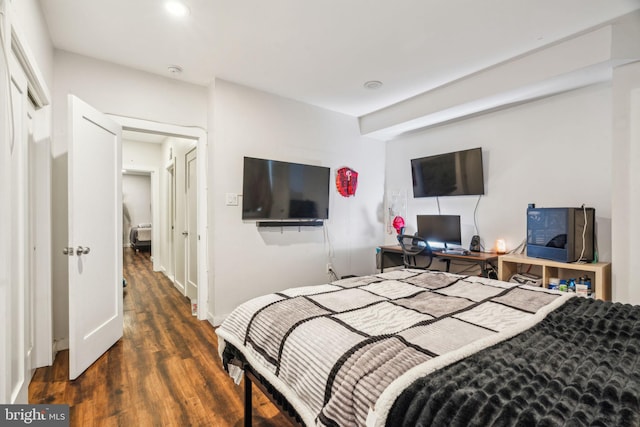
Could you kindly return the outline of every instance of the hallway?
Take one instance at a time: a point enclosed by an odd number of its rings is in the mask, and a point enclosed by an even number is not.
[[[152,271],[149,253],[125,249],[123,266],[127,285],[124,290],[124,337],[74,382],[68,381],[68,351],[58,352],[53,366],[37,369],[29,387],[29,403],[65,403],[70,405],[71,426],[241,426],[243,410],[243,387],[235,386],[222,367],[217,351],[217,338],[211,325],[192,316],[189,303],[162,273]],[[285,417],[254,387],[254,425],[269,426],[285,426],[290,425]]]

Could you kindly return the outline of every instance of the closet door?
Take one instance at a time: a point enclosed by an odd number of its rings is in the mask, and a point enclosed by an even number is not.
[[[9,236],[11,231],[11,211],[12,207],[10,193],[11,193],[10,176],[11,161],[10,140],[12,135],[11,126],[8,126],[10,118],[9,92],[10,88],[7,83],[9,78],[9,70],[0,47],[0,122],[3,126],[0,126],[0,236]],[[10,284],[11,274],[10,267],[11,239],[4,238],[0,240],[0,313],[6,313],[5,318],[9,323],[12,319],[10,310],[11,304],[10,299],[11,291]],[[9,402],[11,373],[10,368],[11,355],[10,350],[10,334],[11,328],[3,326],[0,330],[0,402]]]
[[[3,329],[7,335],[2,339],[5,347],[3,364],[6,382],[1,393],[0,400],[11,403],[28,403],[28,386],[32,373],[30,360],[33,347],[33,332],[31,306],[30,252],[29,215],[29,178],[28,108],[27,81],[25,75],[15,58],[11,55],[9,64],[10,78],[10,96],[3,99],[8,99],[10,106],[6,112],[9,117],[9,134],[3,148],[3,156],[8,164],[3,181],[8,185],[8,192],[2,195],[9,198],[1,204],[8,209],[6,221],[7,227],[6,233],[8,245],[8,253],[3,256],[8,262],[3,270],[7,275],[2,284],[5,304],[6,322]]]

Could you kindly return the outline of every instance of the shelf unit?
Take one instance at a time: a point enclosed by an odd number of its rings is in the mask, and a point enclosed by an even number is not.
[[[611,264],[606,262],[588,263],[566,263],[550,260],[530,257],[520,254],[501,255],[498,259],[498,280],[508,281],[513,274],[518,273],[518,266],[539,266],[542,270],[542,282],[544,287],[548,287],[549,279],[553,277],[568,279],[569,278],[577,278],[582,275],[586,274],[592,277],[592,290],[596,299],[611,301]]]

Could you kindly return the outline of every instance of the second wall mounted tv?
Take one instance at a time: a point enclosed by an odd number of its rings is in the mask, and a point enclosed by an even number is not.
[[[429,197],[471,195],[484,195],[484,179],[481,147],[459,151],[413,159],[411,161],[413,188],[414,197]]]
[[[325,167],[248,157],[244,157],[242,207],[242,220],[299,220],[328,219],[329,207],[330,168]]]

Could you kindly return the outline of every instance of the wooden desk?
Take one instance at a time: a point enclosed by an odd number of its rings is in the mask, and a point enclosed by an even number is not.
[[[461,255],[445,253],[437,251],[433,251],[434,258],[443,259],[446,263],[446,271],[450,270],[450,264],[452,260],[478,264],[482,270],[482,274],[486,277],[488,266],[493,262],[498,260],[498,255],[494,253],[478,252],[471,252],[467,255]],[[391,245],[387,246],[380,246],[380,269],[382,273],[386,267],[403,266],[402,250],[399,245]]]

